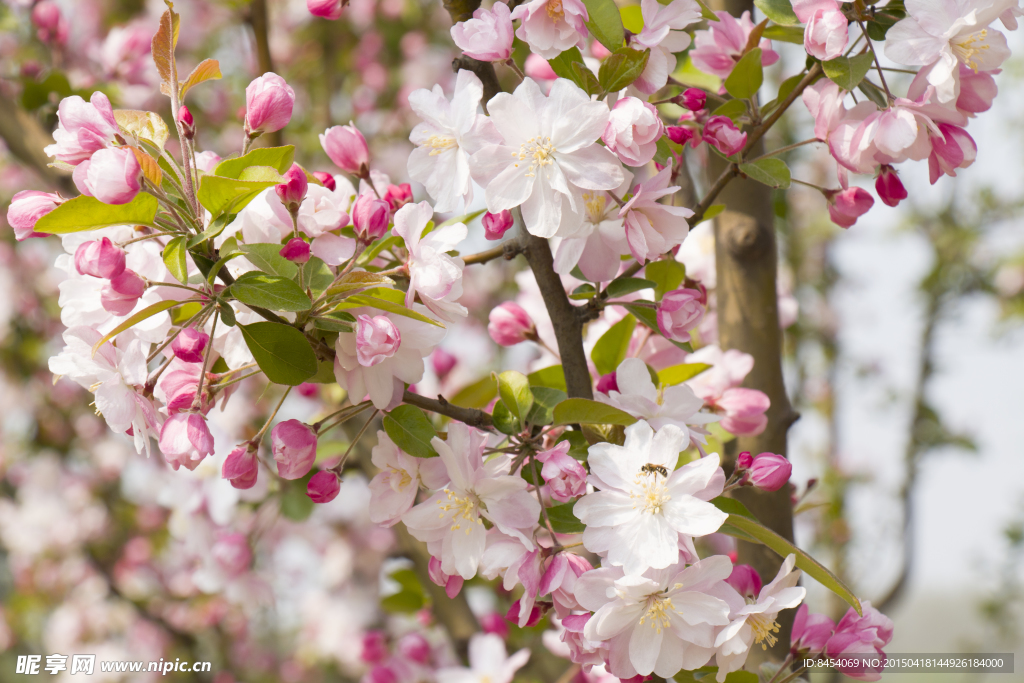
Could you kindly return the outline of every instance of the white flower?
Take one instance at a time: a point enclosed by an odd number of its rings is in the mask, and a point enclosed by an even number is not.
[[[435,208],[438,212],[454,211],[461,198],[467,208],[473,196],[469,162],[469,156],[486,144],[495,143],[499,139],[493,125],[485,116],[478,114],[478,109],[483,92],[482,84],[477,76],[470,71],[460,70],[457,77],[455,91],[450,102],[446,99],[440,86],[435,84],[433,90],[417,89],[409,95],[409,105],[424,121],[413,128],[409,140],[418,146],[410,155],[408,162],[409,177],[422,184],[436,203]]]
[[[693,670],[706,664],[714,652],[715,627],[729,624],[729,604],[717,594],[725,594],[725,583],[732,570],[732,564],[726,556],[717,555],[700,561],[685,569],[680,565],[658,570],[649,570],[642,576],[624,576],[619,568],[603,568],[584,573],[576,580],[575,595],[582,607],[595,612],[584,627],[584,637],[592,641],[609,641],[609,671],[621,679],[654,673],[667,679],[683,669]]]
[[[914,66],[934,65],[928,76],[929,83],[936,87],[939,101],[943,103],[955,100],[959,90],[959,61],[975,71],[990,71],[999,67],[1010,54],[1004,34],[988,26],[1009,9],[1018,5],[1018,0],[906,0],[905,5],[909,16],[895,24],[886,34],[885,55],[897,63]]]
[[[371,495],[369,517],[372,522],[392,527],[413,505],[420,487],[433,490],[443,487],[448,481],[443,461],[434,458],[426,459],[413,457],[401,451],[384,431],[378,431],[378,444],[372,449],[371,456],[373,465],[381,470],[368,484]]]
[[[795,563],[795,556],[791,554],[786,559],[774,580],[763,588],[754,604],[745,604],[737,592],[730,599],[734,606],[728,626],[720,631],[715,642],[718,669],[717,680],[722,683],[727,674],[743,667],[752,644],[761,644],[764,649],[775,644],[779,627],[776,618],[781,610],[797,607],[806,595],[806,588],[796,586],[802,572],[793,570]]]
[[[691,45],[691,36],[682,29],[701,20],[701,7],[693,0],[675,0],[667,5],[662,5],[656,0],[641,0],[641,10],[644,21],[644,29],[630,39],[630,47],[640,50],[651,49],[647,65],[633,86],[646,94],[652,94],[666,85],[669,76],[675,69],[677,60],[674,53],[682,52]]]
[[[546,60],[554,59],[562,52],[575,46],[584,47],[584,39],[588,32],[585,24],[590,19],[585,3],[581,0],[529,0],[515,7],[511,15],[512,20],[520,19],[521,23],[515,35],[528,44],[533,52]]]
[[[554,269],[561,274],[569,274],[577,264],[589,280],[597,282],[609,281],[615,278],[622,266],[621,256],[629,253],[622,218],[618,216],[619,206],[604,191],[583,191],[576,200],[583,208],[583,218],[577,230],[569,236],[552,238],[552,250],[554,254]],[[634,175],[624,168],[624,181],[615,191],[618,197],[628,191]]]
[[[588,482],[600,490],[582,497],[574,506],[575,514],[587,527],[583,535],[583,544],[588,550],[603,555],[612,566],[622,566],[627,575],[641,574],[649,568],[662,569],[679,561],[680,536],[703,536],[717,531],[728,515],[705,501],[721,493],[724,482],[717,454],[712,454],[675,470],[680,452],[687,440],[686,433],[674,425],[667,425],[656,434],[647,422],[639,421],[625,430],[625,446],[601,442],[590,447],[588,460],[591,472]]]
[[[528,536],[536,525],[540,512],[540,504],[534,496],[526,491],[527,483],[521,477],[508,475],[508,459],[498,458],[484,463],[482,454],[487,435],[458,422],[451,422],[447,442],[435,437],[431,442],[445,464],[450,481],[447,487],[405,514],[402,519],[413,536],[426,543],[432,555],[440,558],[442,571],[450,575],[458,574],[467,580],[475,576],[485,549],[487,533],[482,520],[486,519],[504,534],[514,537],[532,549],[532,544]]]
[[[595,143],[605,129],[610,113],[605,103],[592,101],[582,89],[564,78],[555,81],[547,98],[534,80],[527,77],[512,94],[500,93],[489,102],[490,116],[505,143],[486,146],[472,156],[471,163],[474,178],[485,187],[488,210],[495,213],[522,205],[523,218],[528,232],[541,237],[573,234],[581,222],[583,207],[577,205],[574,195],[577,190],[608,190],[619,186],[623,179],[623,171],[615,155]],[[566,212],[572,212],[571,220],[562,220]]]
[[[507,656],[504,642],[501,637],[495,634],[474,634],[470,640],[468,650],[469,668],[443,668],[436,671],[436,680],[448,683],[511,683],[516,672],[529,660],[530,654],[528,649],[522,649],[511,656]]]
[[[451,321],[458,317],[465,317],[469,311],[457,301],[462,295],[462,278],[464,263],[461,258],[449,256],[446,252],[453,250],[467,235],[467,228],[462,222],[438,228],[423,236],[423,231],[433,216],[434,210],[427,202],[404,205],[395,215],[393,232],[403,238],[409,254],[408,265],[410,279],[405,306],[411,306],[417,292],[426,307],[443,319]]]

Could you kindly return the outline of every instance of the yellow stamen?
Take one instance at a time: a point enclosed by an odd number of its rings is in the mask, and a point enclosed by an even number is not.
[[[552,144],[550,137],[537,137],[531,138],[522,144],[518,153],[513,152],[513,156],[520,161],[529,161],[529,165],[527,169],[526,177],[534,177],[537,168],[550,165],[554,162],[553,155],[557,150]],[[518,168],[518,163],[514,165]]]
[[[476,504],[470,496],[457,496],[453,491],[447,491],[447,497],[449,502],[438,501],[438,505],[442,511],[439,518],[443,518],[447,512],[453,512],[452,517],[453,524],[450,529],[452,531],[458,530],[462,528],[460,518],[464,521],[477,524],[482,526],[482,522],[476,512]],[[471,532],[472,526],[468,526],[465,531],[468,536]]]
[[[451,136],[434,134],[430,136],[422,145],[431,149],[429,155],[434,156],[438,155],[449,149],[457,147],[457,142],[455,138]]]
[[[982,30],[971,34],[958,42],[951,43],[951,48],[956,57],[967,66],[977,73],[979,69],[974,57],[976,55],[990,49],[992,45],[986,44],[988,33],[987,29]]]
[[[773,647],[776,643],[778,639],[773,633],[779,633],[780,627],[777,621],[771,620],[765,615],[760,613],[751,615],[747,618],[747,623],[751,626],[755,640],[755,644],[761,644],[764,651],[770,646]]]
[[[546,6],[546,8],[549,18],[556,20],[560,19],[564,20],[564,10],[562,4],[562,0],[549,0]]]
[[[671,622],[667,612],[673,609],[673,605],[671,599],[667,597],[657,596],[651,596],[648,600],[648,606],[644,616],[640,619],[639,624],[641,625],[650,617],[650,626],[655,629],[657,633],[670,627]]]
[[[631,493],[631,498],[635,499],[634,509],[640,504],[642,511],[654,514],[661,514],[664,505],[671,500],[671,496],[665,492],[664,480],[659,478],[659,473],[653,472],[642,472],[636,477],[635,484],[640,487],[641,491]]]

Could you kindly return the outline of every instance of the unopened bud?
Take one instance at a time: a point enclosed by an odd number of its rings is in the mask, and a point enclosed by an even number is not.
[[[194,139],[195,131],[195,125],[194,120],[187,106],[183,105],[179,108],[177,120],[182,127],[185,137],[190,140]]]

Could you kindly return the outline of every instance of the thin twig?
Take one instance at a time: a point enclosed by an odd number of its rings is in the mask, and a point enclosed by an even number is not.
[[[352,450],[362,437],[380,410],[375,408],[373,412],[369,417],[356,435],[351,441],[346,451],[337,465],[329,470],[341,476],[344,465]]]

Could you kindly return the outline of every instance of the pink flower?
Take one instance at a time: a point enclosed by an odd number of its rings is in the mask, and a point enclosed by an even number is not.
[[[658,200],[677,191],[679,186],[670,186],[671,168],[667,167],[634,189],[634,195],[619,211],[619,217],[624,218],[626,238],[630,252],[640,263],[644,263],[648,257],[664,253],[681,243],[688,233],[689,228],[686,219],[694,214],[690,209],[658,203]]]
[[[758,573],[752,566],[743,564],[745,565],[734,565],[732,572],[725,582],[732,586],[743,598],[756,598],[759,594],[762,588],[762,582]]]
[[[328,129],[320,137],[321,144],[328,156],[339,168],[348,173],[361,176],[368,173],[369,153],[367,143],[361,132],[351,123],[347,126],[335,126]]]
[[[250,136],[273,132],[284,128],[291,120],[295,98],[294,91],[283,78],[272,72],[267,72],[250,83],[246,89],[246,105],[245,130]]]
[[[548,81],[552,81],[558,78],[548,61],[539,55],[531,52],[527,57],[524,63],[524,72],[526,76],[542,83]]]
[[[44,151],[49,156],[73,165],[77,165],[91,157],[95,152],[112,144],[119,131],[108,97],[100,92],[94,92],[88,104],[79,96],[64,97],[59,106],[58,111],[59,126],[54,133],[55,144],[46,147]]]
[[[216,562],[229,576],[236,577],[244,573],[252,563],[252,554],[246,536],[240,533],[221,533],[211,548],[211,554]]]
[[[361,683],[399,683],[399,677],[390,667],[382,665],[376,665],[362,678]]]
[[[106,279],[114,278],[124,272],[126,261],[125,251],[119,247],[114,245],[108,237],[103,237],[102,239],[83,243],[76,249],[74,260],[77,271],[81,274]]]
[[[583,494],[586,489],[587,472],[575,459],[568,455],[570,445],[568,441],[562,441],[553,448],[537,454],[536,459],[543,464],[540,472],[542,477],[549,487],[552,498],[560,502],[566,502]]]
[[[396,212],[403,206],[412,202],[413,195],[410,183],[403,183],[399,185],[389,185],[384,195],[383,199],[389,206],[392,213]]]
[[[897,171],[891,165],[882,165],[876,181],[875,187],[880,199],[887,205],[891,207],[895,207],[904,199],[908,198],[908,193],[899,178]]]
[[[363,634],[361,646],[360,659],[364,662],[372,664],[381,663],[387,659],[388,655],[387,635],[383,632],[378,630],[371,630]]]
[[[856,654],[879,655],[884,658],[883,648],[891,641],[893,633],[893,622],[887,617],[871,606],[869,601],[861,601],[863,616],[859,616],[852,607],[846,613],[836,626],[835,633],[826,641],[825,650],[829,657],[848,657]],[[881,669],[855,665],[839,669],[845,675],[862,681],[876,681],[880,679]]]
[[[312,477],[308,483],[307,488],[307,494],[314,503],[321,504],[330,502],[336,498],[340,491],[340,482],[338,477],[333,471],[325,470],[321,470]]]
[[[801,22],[805,23],[804,42],[806,51],[811,55],[823,61],[831,60],[842,55],[848,42],[848,21],[836,0],[793,0],[793,10]]]
[[[689,110],[696,112],[702,110],[706,104],[707,95],[703,90],[696,88],[687,88],[683,93],[673,98],[676,103]]]
[[[994,77],[1002,70],[984,71],[975,71],[965,65],[959,65],[960,93],[956,103],[956,108],[961,112],[969,116],[989,110],[998,91]]]
[[[371,193],[363,193],[355,200],[351,212],[352,221],[357,235],[366,241],[370,242],[384,235],[387,231],[391,213],[390,207],[386,201],[375,198]]]
[[[313,15],[322,18],[333,20],[339,19],[347,0],[306,0],[307,10]]]
[[[458,23],[451,28],[451,35],[454,42],[467,56],[484,62],[505,61],[511,57],[514,37],[510,10],[505,2],[496,2],[490,11],[480,8],[475,10],[472,19]]]
[[[169,371],[165,372],[159,381],[158,388],[163,393],[168,413],[173,414],[191,409],[195,396],[202,367],[195,363],[186,363],[179,361],[172,361],[172,366]],[[207,410],[205,391],[204,390],[203,413]]]
[[[783,456],[767,452],[760,454],[754,458],[747,475],[751,484],[762,490],[771,492],[779,490],[789,481],[792,471],[792,464]]]
[[[53,210],[64,201],[59,195],[38,191],[25,190],[15,194],[8,209],[7,216],[7,221],[14,230],[16,239],[20,241],[35,237],[46,237],[44,233],[34,233],[35,224],[40,218]]]
[[[670,126],[666,128],[666,132],[670,140],[677,144],[684,145],[694,138],[695,133],[692,129],[686,126]]]
[[[481,629],[484,633],[497,635],[503,639],[507,638],[509,631],[507,619],[498,613],[491,613],[481,617],[480,622]]]
[[[419,633],[408,633],[400,638],[395,648],[399,654],[407,659],[422,665],[428,664],[432,657],[433,653],[431,646],[424,636]]]
[[[536,339],[536,325],[525,309],[513,302],[505,302],[494,308],[489,315],[488,333],[495,342],[502,346],[512,346],[528,340]]]
[[[829,214],[833,222],[843,228],[848,228],[854,225],[859,217],[867,212],[874,205],[874,198],[864,189],[857,187],[850,187],[844,190],[833,190],[826,193]]]
[[[435,557],[431,557],[428,567],[428,573],[431,580],[435,584],[444,588],[447,596],[451,599],[458,595],[461,590],[464,580],[459,574],[448,575],[441,568],[441,560]]]
[[[178,413],[168,418],[160,432],[159,447],[166,461],[176,470],[183,465],[190,470],[194,470],[205,457],[214,454],[214,439],[203,416],[195,413]]]
[[[430,356],[431,363],[435,374],[442,380],[448,375],[458,362],[457,357],[441,348],[437,347]]]
[[[957,169],[966,168],[972,165],[977,155],[977,147],[975,141],[963,128],[944,123],[937,123],[942,136],[931,135],[932,150],[929,160],[930,182],[934,185],[943,174],[955,177]]]
[[[271,431],[271,439],[274,458],[278,465],[278,473],[281,478],[291,480],[298,479],[306,475],[312,467],[316,458],[317,440],[317,435],[309,426],[298,420],[292,419],[277,424]]]
[[[281,202],[288,211],[293,214],[297,213],[302,202],[305,198],[308,188],[308,181],[304,170],[297,164],[293,164],[284,175],[285,182],[275,186],[275,191]]]
[[[356,331],[356,343],[357,359],[360,365],[367,367],[371,367],[395,355],[401,344],[401,334],[393,322],[385,316],[379,315],[372,318],[367,314],[358,315]]]
[[[33,7],[31,18],[33,23],[37,28],[37,35],[39,40],[45,43],[53,43],[62,45],[67,42],[69,27],[67,20],[63,17],[58,6],[50,0],[42,0]]]
[[[766,394],[758,390],[743,388],[732,388],[726,390],[713,406],[725,412],[725,416],[720,423],[722,427],[731,433],[740,436],[752,436],[762,433],[767,425],[767,417],[763,414],[770,406],[770,401]]]
[[[810,614],[807,605],[803,604],[798,609],[794,619],[791,637],[792,646],[791,651],[795,653],[813,654],[822,652],[835,627],[834,623],[828,616],[821,614]]]
[[[118,316],[128,315],[134,308],[138,300],[146,290],[146,283],[140,276],[133,271],[126,269],[120,274],[111,279],[101,290],[101,304],[104,310]]]
[[[91,196],[106,204],[119,205],[131,202],[141,189],[141,168],[132,149],[127,147],[110,147],[95,152],[90,159],[82,162],[77,166],[73,174],[73,179],[77,187],[84,195]]]
[[[588,11],[582,0],[530,0],[517,6],[511,13],[511,20],[522,19],[521,23],[516,35],[530,46],[533,52],[548,60],[555,58],[562,52],[574,46],[583,47],[583,40],[588,34],[586,23],[589,19]]]
[[[704,127],[703,134],[704,140],[727,157],[736,154],[742,150],[747,141],[747,134],[738,130],[732,120],[726,116],[714,116],[709,118]]]
[[[312,174],[325,188],[333,192],[336,188],[337,184],[335,179],[330,173],[317,171]]]
[[[529,628],[538,625],[545,614],[537,605],[530,605],[528,609],[523,603],[523,599],[521,598],[513,603],[506,614],[505,619],[512,623],[516,623],[521,628]]]
[[[696,31],[694,38],[695,48],[689,52],[695,67],[705,72],[724,78],[728,77],[741,57],[748,41],[749,36],[754,27],[749,11],[745,11],[738,20],[727,12],[721,11],[715,13],[720,21],[710,22],[708,30]],[[758,45],[762,50],[762,66],[768,66],[778,61],[779,55],[771,49],[771,41],[763,38]]]
[[[171,344],[172,351],[179,360],[189,363],[200,363],[203,359],[203,353],[210,340],[209,335],[202,331],[194,328],[185,328],[178,335]]]
[[[611,391],[620,391],[617,382],[617,372],[612,372],[602,376],[598,381],[595,388],[596,391],[602,393],[607,394]]]
[[[583,614],[574,614],[563,617],[561,623],[565,630],[560,639],[569,647],[569,660],[588,668],[597,665],[602,665],[606,662],[601,652],[607,652],[607,644],[602,641],[590,641],[583,635],[585,626],[594,614],[587,613]]]
[[[705,312],[706,295],[699,290],[682,288],[665,294],[658,306],[657,315],[658,328],[663,336],[674,341],[685,342],[690,340],[689,331],[696,328],[704,318]]]
[[[222,160],[222,158],[214,152],[206,151],[196,153],[196,166],[201,170],[212,175],[216,168]]]
[[[502,239],[506,231],[513,227],[514,221],[512,214],[509,210],[504,210],[496,214],[489,212],[485,213],[482,219],[486,239],[493,241]]]
[[[177,120],[181,125],[186,138],[192,140],[195,134],[195,124],[193,116],[187,106],[183,105],[178,109]]]
[[[665,127],[657,110],[654,106],[635,97],[624,97],[618,101],[612,111],[602,137],[606,145],[625,165],[636,167],[641,166],[651,161],[657,151],[657,142],[665,132]]]
[[[310,257],[310,244],[301,238],[297,237],[289,240],[279,252],[282,257],[295,263],[305,263],[309,261]]]
[[[256,447],[251,443],[246,443],[235,448],[226,458],[222,467],[222,477],[230,482],[235,489],[248,489],[253,487],[257,480],[259,466],[256,454]]]

